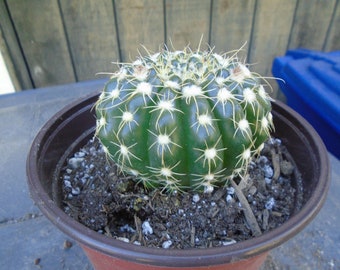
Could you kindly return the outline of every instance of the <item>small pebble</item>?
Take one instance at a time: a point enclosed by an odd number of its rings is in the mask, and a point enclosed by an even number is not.
[[[129,243],[131,241],[127,238],[123,237],[117,237],[117,240],[119,240],[123,242]]]
[[[67,187],[72,188],[71,182],[68,180],[64,180],[64,184],[66,188]]]
[[[265,207],[266,209],[271,210],[272,210],[273,206],[275,205],[275,201],[273,197],[272,197],[266,202]]]
[[[183,215],[184,214],[184,210],[183,209],[179,209],[178,212],[179,215]]]
[[[212,193],[214,189],[214,187],[210,185],[209,186],[205,186],[204,189],[204,193],[207,194]]]
[[[285,160],[283,161],[282,161],[280,165],[280,169],[283,174],[287,176],[292,174],[294,170],[294,167],[291,162]]]
[[[268,183],[268,185],[271,184],[272,180],[272,178],[269,178],[265,177],[265,181],[267,185]]]
[[[271,144],[271,146],[274,142],[274,138],[270,137],[268,140],[268,144]]]
[[[228,194],[226,197],[226,202],[229,203],[233,201],[233,200],[232,196]]]
[[[269,162],[267,157],[265,156],[260,156],[257,161],[258,163],[259,164],[263,166]]]
[[[272,178],[274,174],[273,168],[271,166],[267,165],[265,165],[263,169],[265,177],[268,178]]]
[[[142,231],[144,235],[146,235],[153,234],[153,230],[149,222],[150,221],[145,221],[144,223],[143,221],[142,227]]]
[[[276,138],[274,140],[274,145],[278,146],[281,145],[282,141],[280,139]]]
[[[227,190],[227,194],[232,195],[235,193],[235,189],[232,187],[228,187]]]
[[[68,163],[71,167],[71,168],[75,169],[78,168],[84,159],[85,158],[80,158],[72,157],[74,158],[70,158],[68,162]]]
[[[73,187],[71,193],[74,195],[79,195],[80,193],[80,188],[78,187],[74,188]]]
[[[127,224],[124,224],[126,225],[120,227],[120,231],[122,232],[135,233],[135,231],[132,227]]]
[[[85,156],[85,153],[80,151],[80,152],[75,153],[74,157],[75,156],[77,158],[81,158]]]
[[[73,245],[71,241],[67,240],[65,240],[64,243],[63,247],[65,248],[63,249],[70,249]]]
[[[237,241],[233,239],[229,239],[226,241],[222,241],[222,245],[225,246],[237,243]]]
[[[192,199],[194,203],[195,203],[199,202],[200,198],[198,194],[194,194],[196,195],[193,195],[193,199]]]
[[[41,258],[36,258],[34,261],[35,266],[36,265],[39,265],[41,261]]]
[[[172,245],[172,241],[170,240],[168,240],[162,243],[162,248],[167,249]]]
[[[254,169],[256,167],[256,163],[254,161],[250,161],[248,166],[249,166],[250,169]]]

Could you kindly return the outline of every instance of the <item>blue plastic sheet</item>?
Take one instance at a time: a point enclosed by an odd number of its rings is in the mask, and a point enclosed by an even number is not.
[[[303,116],[308,121],[312,124],[322,138],[329,151],[340,159],[340,51],[328,52],[329,53],[304,49],[288,50],[286,55],[274,59],[272,70],[273,75],[278,78],[283,79],[278,81],[280,87],[287,99],[287,104]]]

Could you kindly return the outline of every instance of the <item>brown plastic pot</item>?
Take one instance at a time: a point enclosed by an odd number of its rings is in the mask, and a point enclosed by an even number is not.
[[[300,231],[314,218],[321,208],[324,202],[330,182],[330,171],[327,151],[321,139],[312,127],[302,117],[285,105],[279,102],[273,102],[273,112],[275,128],[275,136],[280,137],[294,158],[302,175],[304,191],[304,203],[302,209],[281,226],[258,237],[231,245],[217,248],[181,250],[167,250],[137,246],[107,237],[89,229],[64,213],[60,206],[60,187],[57,180],[58,171],[70,154],[81,146],[93,135],[95,124],[95,119],[92,108],[99,95],[95,93],[90,96],[66,107],[49,120],[39,132],[33,142],[27,160],[27,172],[29,189],[32,197],[45,216],[67,235],[79,242],[87,254],[95,269],[147,269],[151,270],[168,269],[211,269],[215,270],[224,269],[258,269],[264,261],[269,251],[294,236]]]

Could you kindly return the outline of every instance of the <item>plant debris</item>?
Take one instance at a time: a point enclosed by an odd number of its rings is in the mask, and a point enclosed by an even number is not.
[[[70,249],[73,245],[71,241],[67,240],[65,240],[63,246],[63,247],[65,250]]]
[[[296,211],[301,207],[303,199],[302,190],[302,180],[294,162],[285,147],[279,139],[269,139],[260,155],[252,160],[249,165],[248,175],[242,179],[238,178],[233,179],[229,186],[217,188],[211,193],[188,192],[184,193],[175,192],[171,194],[163,193],[159,190],[146,190],[143,185],[132,177],[121,173],[113,162],[107,159],[100,143],[95,138],[90,140],[85,146],[68,159],[59,177],[63,192],[63,209],[70,216],[94,231],[122,241],[138,245],[168,249],[204,248],[228,245],[251,238],[271,230],[283,224]]]

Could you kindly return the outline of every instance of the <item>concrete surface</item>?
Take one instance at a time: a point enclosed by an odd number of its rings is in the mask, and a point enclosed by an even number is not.
[[[36,90],[31,90],[18,93],[0,96],[0,236],[0,269],[12,270],[23,269],[93,269],[79,245],[58,230],[43,216],[30,198],[26,182],[25,163],[30,144],[39,129],[50,117],[64,106],[77,98],[102,88],[103,80],[94,81],[69,85]],[[340,161],[330,154],[332,169],[332,182],[328,197],[323,208],[317,217],[301,232],[297,236],[271,252],[262,270],[277,269],[340,269],[340,231],[338,227],[340,223]],[[65,241],[72,242],[72,247],[64,248]]]

